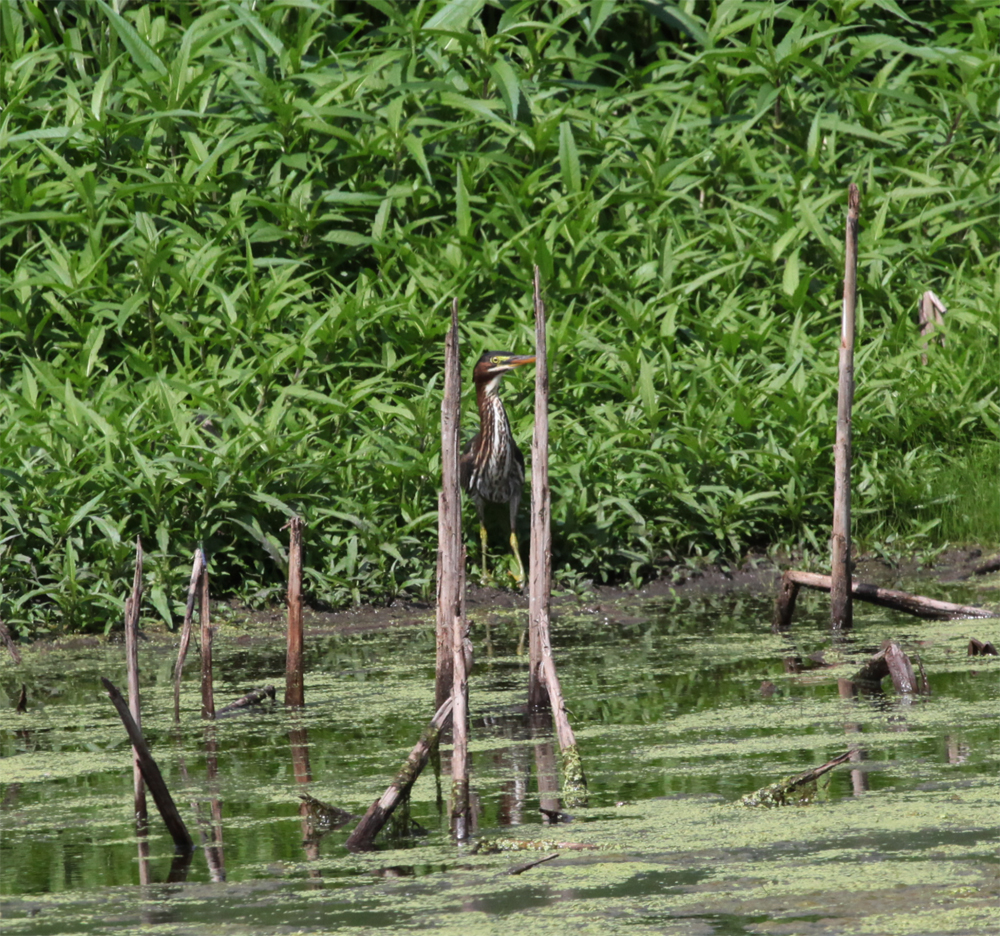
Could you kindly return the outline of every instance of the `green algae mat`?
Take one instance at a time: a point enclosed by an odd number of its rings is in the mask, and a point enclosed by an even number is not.
[[[526,658],[518,652],[525,620],[520,611],[477,612],[472,623],[477,657],[470,685],[474,838],[458,846],[448,838],[448,745],[414,786],[407,821],[380,835],[375,851],[350,854],[343,845],[356,820],[320,822],[302,806],[303,793],[358,816],[385,788],[433,712],[434,634],[429,621],[367,631],[307,630],[306,710],[293,714],[272,703],[208,725],[201,721],[197,662],[188,665],[179,726],[172,720],[173,639],[154,635],[140,644],[144,732],[197,846],[189,864],[178,862],[159,816],[151,816],[147,859],[141,860],[132,817],[130,746],[98,677],[124,685],[124,649],[112,644],[58,643],[27,648],[22,664],[0,663],[1,890],[4,934],[166,934],[391,933],[415,930],[451,934],[991,934],[1000,931],[997,862],[1000,658],[966,656],[969,638],[1000,643],[1000,621],[932,623],[857,604],[854,633],[831,636],[823,595],[803,595],[788,633],[771,633],[771,598],[739,595],[645,600],[639,595],[612,601],[579,601],[555,613],[553,643],[589,783],[589,803],[554,825],[541,810],[558,811],[558,753],[545,720],[525,715]],[[268,681],[283,691],[283,641],[276,629],[220,620],[216,640],[216,703],[221,705]],[[852,693],[846,682],[887,637],[897,640],[926,673],[931,694],[901,698],[886,679],[881,691]],[[764,810],[739,806],[742,795],[847,752],[852,758],[817,781],[794,805]],[[952,588],[951,600],[983,600],[983,595]],[[14,712],[21,685],[27,686],[27,712]]]

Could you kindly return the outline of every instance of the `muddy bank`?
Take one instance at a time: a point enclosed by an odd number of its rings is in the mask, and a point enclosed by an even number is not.
[[[633,608],[642,601],[673,597],[741,594],[762,596],[775,595],[783,571],[789,568],[802,568],[799,557],[759,557],[751,557],[738,567],[707,566],[702,569],[675,570],[673,577],[663,577],[639,587],[592,585],[576,591],[564,591],[553,595],[553,613],[599,612],[619,614],[624,605]],[[975,570],[992,554],[977,548],[947,550],[930,560],[926,556],[903,558],[892,563],[872,555],[861,555],[855,562],[855,577],[888,588],[923,588],[937,597],[946,598],[949,583],[975,582]],[[315,633],[331,631],[348,632],[425,623],[435,612],[432,602],[400,599],[388,606],[378,607],[366,605],[338,612],[307,610],[304,617],[305,627]],[[528,608],[528,596],[512,590],[470,584],[467,593],[467,611],[474,620],[489,613]],[[284,608],[256,611],[239,608],[253,624],[283,627],[286,619]],[[988,604],[1000,604],[987,593],[983,600]]]

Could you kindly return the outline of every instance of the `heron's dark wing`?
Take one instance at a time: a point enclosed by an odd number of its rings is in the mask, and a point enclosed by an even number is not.
[[[464,446],[460,455],[459,464],[459,470],[460,484],[463,490],[469,492],[473,468],[473,461],[474,457],[473,452],[479,438],[478,433]]]

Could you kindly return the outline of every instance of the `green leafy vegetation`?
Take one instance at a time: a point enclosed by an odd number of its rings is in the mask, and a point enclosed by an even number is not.
[[[562,578],[641,579],[693,558],[735,557],[773,543],[820,551],[828,534],[846,183],[862,189],[855,435],[855,529],[861,541],[939,545],[950,538],[998,540],[998,513],[960,506],[974,462],[995,505],[998,423],[996,357],[1000,320],[996,127],[1000,96],[997,8],[979,0],[899,5],[893,2],[514,3],[204,2],[197,4],[4,0],[0,5],[0,472],[0,617],[26,635],[49,629],[107,629],[120,617],[135,536],[144,538],[150,601],[169,623],[179,605],[195,545],[206,545],[216,592],[261,605],[283,593],[283,522],[295,511],[306,516],[309,599],[334,606],[433,590],[442,344],[452,296],[461,301],[463,356],[470,363],[484,348],[531,349],[531,265],[540,265],[550,325],[554,563]],[[927,288],[947,303],[943,345],[919,338],[915,306]],[[532,415],[526,381],[509,378],[505,391],[515,434],[527,448]]]

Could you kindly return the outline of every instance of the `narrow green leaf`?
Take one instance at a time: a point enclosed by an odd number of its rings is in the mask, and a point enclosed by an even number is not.
[[[465,176],[461,163],[457,163],[456,168],[456,223],[459,236],[464,238],[469,236],[472,224],[468,192],[466,187]]]
[[[138,33],[129,21],[116,12],[103,0],[96,0],[97,4],[104,12],[119,38],[133,59],[141,64],[147,72],[154,72],[161,77],[168,77],[168,70],[160,57],[153,49]]]
[[[559,141],[559,152],[560,166],[563,182],[568,193],[579,193],[581,189],[581,178],[579,157],[571,126],[568,121],[564,121],[560,124]]]

